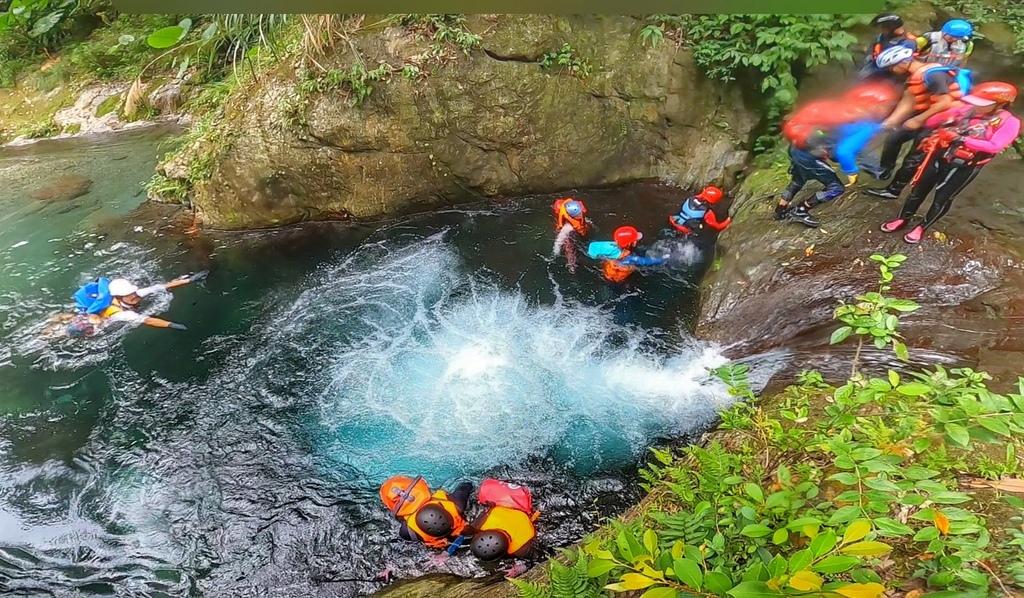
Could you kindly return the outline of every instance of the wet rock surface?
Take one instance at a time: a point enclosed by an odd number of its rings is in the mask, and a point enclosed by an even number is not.
[[[89,179],[83,176],[75,174],[67,174],[56,178],[42,187],[30,192],[29,196],[33,199],[39,201],[67,201],[85,195],[91,189],[93,182]]]
[[[413,80],[395,74],[374,86],[371,97],[360,107],[351,107],[342,90],[297,96],[295,65],[288,64],[230,101],[215,141],[191,148],[188,159],[215,162],[210,181],[197,186],[194,204],[213,228],[246,228],[317,219],[369,219],[480,197],[510,196],[662,178],[685,186],[721,182],[743,167],[747,155],[743,147],[758,117],[745,108],[738,91],[708,80],[700,73],[689,54],[667,43],[651,49],[637,39],[643,22],[629,17],[507,15],[493,18],[472,17],[469,29],[484,33],[482,47],[463,57],[456,51],[441,64],[427,57],[430,43],[398,27],[352,38],[368,64],[386,63],[399,70],[403,64],[418,64],[428,76]],[[568,41],[575,55],[590,62],[593,72],[583,80],[559,68],[541,68],[542,54],[557,51]],[[346,47],[324,65],[345,72],[350,71],[351,52]],[[299,119],[281,108],[308,99]]]
[[[989,165],[956,200],[948,215],[939,222],[918,246],[905,244],[901,233],[885,234],[878,229],[881,223],[894,218],[903,202],[875,198],[863,192],[868,187],[883,186],[870,178],[832,204],[814,209],[823,226],[815,231],[796,223],[773,221],[771,214],[775,199],[746,197],[736,202],[734,224],[720,236],[721,268],[706,278],[698,333],[727,345],[731,356],[746,356],[781,349],[825,356],[851,351],[846,345],[827,350],[829,334],[838,326],[831,318],[837,302],[877,287],[878,266],[867,258],[872,254],[906,254],[909,258],[897,272],[891,295],[917,301],[923,308],[901,318],[912,356],[934,364],[936,360],[973,365],[997,375],[1017,372],[1024,343],[1024,310],[1016,299],[1024,285],[1024,243],[1020,238],[1024,217],[1018,189],[1024,178],[1024,161],[1003,157]],[[918,214],[923,216],[930,202]]]

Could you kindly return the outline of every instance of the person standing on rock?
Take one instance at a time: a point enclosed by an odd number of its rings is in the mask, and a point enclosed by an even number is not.
[[[933,63],[925,63],[915,58],[913,51],[901,46],[883,52],[878,59],[878,66],[908,77],[903,97],[895,110],[883,123],[883,128],[891,131],[884,144],[878,167],[871,174],[880,181],[889,178],[892,174],[901,151],[906,144],[916,139],[918,144],[928,133],[924,125],[930,117],[950,108],[960,105],[959,100],[969,89],[970,81],[962,76],[958,69]],[[905,159],[900,169],[886,188],[866,191],[871,195],[889,199],[898,198],[920,164],[920,155],[912,151]]]
[[[903,20],[899,15],[886,12],[878,15],[872,20],[872,24],[879,30],[879,34],[866,56],[864,64],[859,74],[862,79],[878,78],[902,81],[899,76],[877,66],[876,61],[882,52],[893,47],[905,47],[915,51],[918,49],[918,36],[906,30]]]
[[[821,224],[810,213],[811,209],[836,198],[857,181],[859,170],[857,158],[881,127],[882,120],[891,113],[899,98],[899,86],[883,81],[863,83],[848,92],[841,99],[829,99],[811,103],[798,110],[788,118],[783,127],[783,135],[790,143],[789,151],[791,183],[780,195],[775,210],[775,220],[790,220],[815,228]],[[806,184],[813,180],[820,182],[825,188],[794,207],[789,205]],[[845,186],[828,162],[832,158],[848,178]]]
[[[972,93],[962,98],[964,104],[932,116],[925,126],[936,129],[934,134],[925,141],[924,158],[916,174],[912,190],[896,219],[881,225],[882,232],[891,233],[904,229],[928,196],[934,191],[932,204],[923,222],[913,227],[903,238],[907,243],[918,244],[928,229],[947,213],[955,197],[974,180],[983,166],[1015,141],[1021,130],[1021,121],[1005,108],[1017,98],[1017,88],[1005,82],[990,82],[978,85]]]

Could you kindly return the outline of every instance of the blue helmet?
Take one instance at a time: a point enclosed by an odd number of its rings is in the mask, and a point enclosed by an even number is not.
[[[969,38],[973,35],[973,26],[968,21],[960,19],[955,19],[947,22],[942,26],[941,31],[944,34],[952,37],[964,39]]]
[[[583,213],[583,207],[581,203],[575,200],[566,201],[563,205],[566,214],[572,218],[576,218],[580,217]]]

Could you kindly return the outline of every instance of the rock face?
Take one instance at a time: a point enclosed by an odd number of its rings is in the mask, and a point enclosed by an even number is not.
[[[1024,285],[1024,243],[1018,234],[1024,221],[1018,200],[1020,180],[1024,180],[1024,161],[1004,156],[990,165],[956,200],[950,212],[932,230],[919,246],[904,244],[901,234],[883,234],[879,224],[894,218],[903,202],[877,199],[862,192],[867,186],[881,186],[870,179],[832,204],[814,210],[822,223],[820,230],[808,229],[799,224],[774,222],[771,216],[773,200],[745,197],[736,203],[734,223],[719,239],[723,267],[705,279],[699,335],[726,343],[733,356],[757,354],[779,348],[827,357],[829,333],[839,326],[831,319],[836,303],[877,287],[878,266],[867,258],[872,254],[905,254],[909,258],[897,272],[891,295],[916,300],[923,308],[900,319],[912,355],[930,363],[946,358],[951,362],[975,364],[993,373],[1016,373],[1024,346],[1024,309],[1016,299]],[[923,216],[930,202],[918,214]]]
[[[630,17],[472,16],[468,28],[483,35],[482,48],[465,55],[429,59],[430,43],[399,27],[352,37],[370,70],[379,61],[396,69],[388,80],[373,84],[373,93],[361,107],[351,107],[343,90],[311,94],[300,125],[281,108],[297,101],[295,65],[284,65],[229,101],[217,137],[233,140],[219,148],[198,144],[187,156],[191,162],[216,157],[209,182],[198,184],[193,202],[207,226],[241,228],[316,219],[381,217],[471,198],[538,193],[659,178],[690,186],[724,181],[744,166],[747,154],[743,149],[758,118],[744,107],[738,90],[710,82],[698,71],[690,56],[669,42],[650,49],[637,39],[642,23]],[[564,42],[572,45],[572,56],[588,61],[594,72],[582,80],[556,66],[545,70],[540,63],[545,53],[558,52]],[[328,58],[329,67],[348,73],[352,54],[344,44],[337,55]],[[419,64],[426,77],[412,79],[399,76],[399,68]]]

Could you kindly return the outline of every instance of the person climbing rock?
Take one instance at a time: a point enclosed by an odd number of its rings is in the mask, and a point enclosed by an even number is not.
[[[570,272],[575,274],[577,263],[577,244],[588,234],[590,227],[590,223],[586,217],[587,209],[583,202],[570,197],[556,200],[553,205],[553,210],[555,214],[557,235],[554,248],[555,256],[559,251],[564,251]]]
[[[973,26],[967,20],[955,19],[947,22],[943,25],[940,31],[927,32],[917,38],[916,42],[922,62],[938,64],[948,66],[962,67],[966,62],[974,49],[973,36]]]
[[[864,64],[859,74],[860,78],[876,78],[894,80],[901,80],[899,76],[877,66],[876,61],[882,52],[893,47],[905,47],[916,52],[918,45],[918,36],[906,30],[903,19],[894,13],[884,12],[876,16],[872,21],[872,25],[879,30],[879,34],[866,56]]]
[[[76,302],[76,314],[68,325],[68,333],[73,336],[92,336],[99,332],[100,327],[107,322],[126,322],[139,323],[151,326],[179,330],[187,330],[186,326],[158,318],[146,316],[135,311],[142,298],[201,280],[207,276],[208,272],[204,271],[191,275],[185,275],[166,283],[140,288],[126,279],[122,278],[108,279],[102,277],[81,287],[72,295]]]
[[[450,556],[469,538],[470,552],[479,560],[489,562],[511,557],[517,561],[505,571],[506,577],[515,577],[526,571],[525,561],[541,557],[541,552],[536,542],[537,533],[534,523],[541,514],[532,508],[532,496],[527,488],[511,483],[488,478],[481,483],[477,501],[487,508],[471,524],[467,525],[460,536],[449,548],[446,556]]]
[[[669,216],[669,223],[673,230],[683,235],[697,234],[707,229],[718,232],[724,230],[731,222],[731,218],[727,216],[721,221],[714,211],[714,207],[723,199],[725,193],[717,186],[707,186],[698,194],[687,198],[682,204],[678,213]]]
[[[453,539],[457,538],[466,526],[465,513],[473,487],[471,482],[461,482],[451,494],[439,489],[432,493],[422,477],[411,479],[405,476],[394,476],[383,483],[379,492],[383,503],[401,523],[398,537],[408,541],[420,541],[430,548],[447,548]]]
[[[644,237],[637,229],[631,226],[625,226],[617,229],[613,235],[613,241],[602,241],[590,243],[587,252],[589,257],[602,261],[602,272],[605,279],[614,283],[622,283],[639,267],[647,267],[660,265],[666,262],[668,258],[647,256],[647,249],[637,244]]]
[[[1014,142],[1021,132],[1021,121],[1005,108],[1017,98],[1017,88],[1005,82],[980,83],[970,94],[962,98],[964,104],[931,117],[925,127],[935,128],[935,132],[925,141],[924,158],[913,181],[912,190],[896,219],[881,225],[882,232],[892,233],[904,229],[931,192],[935,191],[932,204],[923,222],[913,227],[903,238],[908,243],[919,243],[926,231],[947,213],[955,197],[974,180],[984,165]]]
[[[789,153],[791,182],[778,198],[775,210],[775,219],[796,221],[810,227],[816,227],[821,224],[809,213],[812,208],[835,199],[856,182],[859,172],[857,158],[870,141],[881,129],[881,123],[895,108],[900,95],[899,86],[883,81],[861,83],[838,99],[827,99],[808,104],[791,115],[783,126],[783,135],[790,143]],[[790,204],[803,187],[811,180],[819,181],[825,188],[794,207]],[[830,159],[837,161],[848,180],[845,186],[829,163]]]
[[[883,123],[883,128],[891,131],[885,140],[878,165],[871,174],[880,181],[889,178],[895,169],[897,159],[904,146],[909,142],[922,139],[928,133],[923,130],[925,122],[933,115],[955,106],[970,87],[970,81],[962,76],[958,69],[933,63],[926,63],[916,59],[910,49],[898,47],[883,52],[878,59],[878,65],[896,72],[908,74],[907,85],[899,104],[893,112]],[[886,198],[897,198],[920,163],[912,152],[904,161],[901,169],[885,189],[867,190],[870,195]]]

